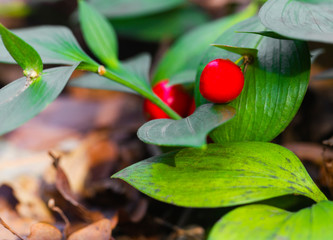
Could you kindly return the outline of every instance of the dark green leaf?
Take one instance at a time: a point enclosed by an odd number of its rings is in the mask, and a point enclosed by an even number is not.
[[[309,79],[310,63],[310,56],[307,46],[304,42],[289,40],[280,40],[253,34],[237,33],[234,31],[262,31],[266,28],[261,25],[257,18],[253,18],[236,25],[228,30],[223,34],[215,42],[219,44],[258,49],[258,54],[253,63],[247,66],[245,74],[245,83],[244,88],[240,96],[229,104],[236,109],[237,115],[232,120],[213,131],[211,135],[212,139],[217,142],[238,141],[270,141],[285,129],[295,115],[302,101],[306,91]],[[195,95],[197,104],[202,104],[207,102],[201,95],[199,91],[200,76],[202,71],[206,64],[214,59],[221,58],[236,61],[240,55],[221,49],[210,47],[199,66],[196,80]]]
[[[197,28],[182,37],[173,45],[160,62],[155,72],[152,83],[154,84],[163,79],[171,79],[173,76],[186,70],[195,70],[199,64],[203,54],[209,47],[209,45],[215,41],[219,35],[235,24],[244,20],[256,14],[257,8],[256,4],[252,4],[245,11],[215,21],[204,25]]]
[[[79,14],[81,27],[85,40],[89,47],[96,56],[105,64],[110,67],[118,67],[118,59],[117,55],[118,51],[117,40],[116,35],[112,26],[105,17],[98,12],[94,7],[90,5],[83,0],[79,0]]]
[[[139,139],[147,143],[166,146],[180,146],[201,147],[206,144],[206,137],[211,130],[233,118],[235,111],[231,106],[207,104],[201,106],[190,116],[184,119],[179,120],[165,119],[161,119],[153,120],[143,125],[138,131],[138,135]]]
[[[196,7],[190,6],[189,7],[179,8],[169,11],[157,14],[149,15],[135,18],[131,18],[113,19],[111,21],[117,33],[127,36],[136,38],[141,40],[148,41],[159,41],[169,39],[173,39],[177,37],[187,31],[208,21],[208,15],[202,10]]]
[[[70,67],[61,67],[45,70],[40,78],[36,80],[29,86],[26,85],[26,78],[21,78],[9,84],[0,90],[0,134],[6,133],[18,127],[39,113],[60,94],[78,63]]]
[[[291,240],[318,240],[333,239],[333,202],[327,201],[322,201],[308,208],[303,209],[297,212],[290,212],[273,207],[264,205],[251,205],[237,208],[226,215],[214,226],[207,240],[216,240],[221,239],[238,240],[240,239],[255,240],[286,239]]]
[[[252,31],[253,32],[249,31],[248,32],[242,31],[238,31],[236,32],[240,33],[257,34],[262,36],[269,37],[277,39],[288,40],[290,40],[290,38],[288,38],[276,33],[277,32],[269,31],[256,31],[258,32]]]
[[[112,18],[136,17],[144,15],[152,14],[160,12],[169,10],[185,4],[187,0],[169,0],[165,1],[157,0],[112,0],[114,1],[106,0],[90,0],[91,4],[94,6],[102,13],[106,16]]]
[[[11,32],[7,29],[0,23],[0,34],[4,45],[8,52],[21,67],[24,71],[26,75],[29,75],[29,72],[34,71],[35,77],[37,77],[43,70],[43,64],[41,59],[39,55],[33,47],[32,47],[20,38]]]
[[[304,195],[317,201],[325,200],[326,198],[313,182],[299,159],[290,151],[278,145],[262,142],[244,142],[240,143],[209,144],[207,149],[187,148],[177,152],[173,152],[150,158],[135,164],[117,173],[112,177],[122,179],[144,193],[159,200],[181,206],[192,207],[221,207],[238,205],[290,194]]]
[[[44,64],[69,64],[73,65],[80,61],[95,64],[95,62],[88,57],[81,48],[72,33],[68,28],[60,26],[44,26],[40,27],[36,27],[18,30],[12,31],[33,47],[40,55]],[[0,41],[0,62],[11,63],[15,63],[14,59],[11,57],[5,48],[2,41]]]
[[[297,39],[312,41],[316,41],[329,43],[333,43],[333,0],[268,0],[260,10],[259,15],[262,22],[265,26],[278,33],[281,35]]]
[[[245,55],[249,55],[253,57],[256,57],[258,52],[258,49],[253,48],[249,48],[237,47],[225,45],[217,44],[212,44],[212,46],[220,48],[236,54],[244,56]]]

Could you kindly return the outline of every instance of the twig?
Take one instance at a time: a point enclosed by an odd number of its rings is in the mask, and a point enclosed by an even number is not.
[[[8,230],[14,235],[20,239],[21,240],[25,240],[20,236],[15,232],[15,231],[11,229],[9,225],[6,224],[4,220],[0,217],[0,224]]]

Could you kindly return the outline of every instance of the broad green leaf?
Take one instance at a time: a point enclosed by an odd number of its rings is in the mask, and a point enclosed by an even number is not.
[[[286,37],[276,33],[277,32],[269,31],[246,31],[248,32],[244,31],[238,31],[236,32],[241,33],[256,34],[261,35],[267,37],[269,37],[277,39],[287,40],[291,40],[290,38]]]
[[[13,32],[33,47],[39,54],[44,64],[68,64],[72,65],[78,62],[84,62],[88,63],[95,64],[95,63],[81,48],[72,33],[68,28],[60,26],[44,26],[38,27],[29,28],[18,30],[14,30]],[[2,41],[0,41],[0,62],[9,63],[15,63],[15,60],[13,59],[5,48]]]
[[[285,129],[295,115],[303,99],[308,85],[310,66],[310,57],[307,45],[303,42],[291,40],[283,40],[275,39],[254,34],[240,33],[236,33],[236,31],[262,31],[266,28],[259,23],[258,18],[254,17],[236,25],[225,32],[214,42],[218,44],[246,48],[254,48],[258,49],[258,54],[253,63],[247,66],[245,74],[245,81],[244,88],[240,96],[228,104],[236,109],[237,115],[230,121],[214,130],[210,135],[214,141],[218,142],[239,141],[270,141]],[[195,95],[197,105],[203,104],[207,102],[201,95],[199,91],[200,76],[203,69],[208,62],[218,58],[229,59],[232,61],[239,59],[239,55],[228,51],[211,46],[205,54],[199,67],[196,80]]]
[[[105,17],[98,12],[95,8],[87,3],[83,0],[79,0],[79,16],[81,27],[85,40],[89,47],[96,56],[105,64],[110,67],[114,68],[118,66],[118,56],[117,58],[118,51],[117,40],[116,35],[112,26]]]
[[[244,20],[256,14],[257,8],[256,4],[251,4],[247,9],[242,12],[226,17],[204,25],[197,28],[182,37],[173,45],[160,62],[155,72],[153,79],[153,83],[156,83],[161,80],[165,79],[169,79],[175,75],[186,70],[196,70],[199,64],[203,54],[209,47],[210,44],[214,42],[217,38],[219,36],[229,28],[235,24]]]
[[[196,75],[196,70],[194,70],[188,69],[190,70],[185,70],[174,75],[169,79],[169,85],[181,84],[192,83],[195,81]]]
[[[210,144],[207,149],[187,148],[177,152],[173,152],[150,158],[135,164],[117,173],[112,177],[122,179],[144,193],[158,200],[181,206],[192,207],[221,207],[238,205],[290,194],[296,194],[305,196],[317,201],[325,200],[326,198],[313,182],[299,159],[290,151],[276,144],[261,142],[245,142],[241,143]]]
[[[314,76],[314,79],[322,80],[327,79],[333,79],[333,69],[329,69]]]
[[[76,87],[94,89],[110,90],[115,91],[126,92],[128,93],[139,94],[133,90],[107,78],[101,76],[95,73],[88,73],[84,75],[69,82],[69,86]]]
[[[199,107],[193,114],[186,118],[181,120],[163,119],[158,119],[150,121],[142,126],[138,131],[138,135],[139,139],[147,143],[166,146],[180,146],[201,147],[206,145],[206,139],[208,134],[211,130],[233,118],[235,114],[235,110],[231,107],[220,105],[207,104]]]
[[[173,39],[177,37],[187,31],[204,23],[208,21],[209,17],[204,11],[199,8],[192,6],[178,8],[157,14],[150,15],[134,18],[110,19],[117,33],[122,35],[136,38],[140,40],[149,41],[157,41]]]
[[[28,73],[33,70],[37,76],[43,71],[43,64],[41,58],[34,48],[32,47],[23,40],[11,32],[0,23],[0,33],[4,47],[8,50],[9,53],[14,59],[21,67],[24,71],[24,72]]]
[[[0,90],[0,135],[8,132],[18,127],[35,116],[40,112],[59,95],[65,86],[68,80],[78,64],[68,67],[61,67],[49,69],[44,71],[39,79],[35,80],[30,86],[26,86],[26,78],[21,78],[7,85]]]
[[[263,205],[252,205],[240,207],[232,211],[223,217],[213,228],[207,240],[227,239],[230,240],[238,240],[243,239],[252,240],[277,240],[281,239],[296,240],[320,240],[333,239],[333,202],[329,201],[322,201],[308,208],[303,209],[297,212],[290,212],[274,207]]]
[[[262,22],[265,26],[278,33],[281,35],[296,39],[329,43],[333,43],[333,0],[268,0],[260,10],[259,15]]]
[[[225,45],[217,44],[212,44],[212,46],[220,48],[236,54],[244,56],[244,55],[248,55],[254,57],[256,57],[258,53],[258,49],[252,48],[237,47]]]
[[[144,15],[153,14],[160,12],[169,10],[180,6],[185,5],[186,1],[184,0],[170,0],[166,1],[162,0],[112,0],[114,1],[106,0],[91,0],[90,3],[98,9],[102,13],[106,16],[112,18],[136,17]]]

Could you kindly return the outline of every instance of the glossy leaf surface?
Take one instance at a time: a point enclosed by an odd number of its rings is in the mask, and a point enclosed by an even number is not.
[[[2,41],[2,43],[9,53],[21,67],[24,71],[28,72],[32,70],[36,72],[37,76],[38,75],[43,71],[43,64],[41,59],[38,53],[28,44],[20,38],[11,32],[7,29],[1,24],[0,25],[0,34]]]
[[[306,196],[316,201],[325,200],[326,198],[315,185],[298,158],[290,151],[278,145],[262,142],[245,142],[241,143],[210,144],[207,149],[188,148],[177,152],[173,152],[150,158],[135,164],[117,173],[112,177],[122,179],[149,196],[159,200],[181,206],[192,207],[221,207],[238,205],[289,194],[298,194]]]
[[[260,10],[259,15],[262,22],[265,26],[282,35],[292,38],[303,40],[324,42],[329,43],[333,43],[333,1],[329,0],[268,0]]]
[[[304,42],[289,40],[281,40],[254,34],[238,33],[235,31],[262,31],[266,29],[255,17],[238,24],[228,30],[215,41],[216,44],[226,45],[244,48],[253,48],[258,49],[258,54],[253,63],[247,66],[245,74],[245,82],[243,90],[239,97],[228,104],[234,107],[237,113],[236,117],[227,123],[214,130],[211,135],[212,139],[217,142],[240,141],[270,141],[285,129],[296,113],[302,101],[306,91],[309,79],[310,61],[310,56],[307,46]],[[201,95],[199,91],[200,76],[203,69],[209,62],[217,58],[228,59],[235,62],[240,56],[237,54],[211,46],[205,55],[198,69],[196,81],[195,96],[197,105],[207,102]]]
[[[79,16],[81,27],[85,40],[89,47],[98,58],[105,64],[110,67],[117,67],[118,63],[118,47],[116,35],[112,26],[105,17],[98,12],[94,7],[87,3],[83,0],[79,0]]]
[[[222,33],[235,24],[244,20],[252,16],[256,13],[257,7],[254,5],[250,5],[247,9],[242,12],[226,17],[204,25],[193,30],[179,39],[168,51],[159,64],[155,72],[153,79],[153,84],[164,79],[169,79],[175,75],[186,70],[196,70],[199,64],[203,54],[209,47]]]
[[[147,143],[166,146],[181,146],[200,147],[206,144],[206,138],[209,132],[213,129],[231,119],[235,115],[235,111],[232,107],[221,105],[206,104],[199,107],[193,114],[186,118],[180,120],[164,119],[158,119],[150,121],[143,125],[138,131],[138,135],[139,139]]]
[[[227,239],[232,240],[246,239],[253,240],[276,240],[281,239],[296,240],[300,239],[304,240],[333,239],[333,202],[327,201],[322,201],[308,208],[303,209],[297,212],[290,212],[277,208],[264,205],[251,205],[238,208],[225,215],[213,228],[207,240]]]
[[[61,93],[71,75],[77,66],[77,64],[70,67],[61,67],[49,69],[44,71],[39,79],[35,80],[28,88],[26,85],[26,78],[21,78],[7,85],[0,90],[0,134],[6,133],[18,127],[39,113]]]
[[[68,64],[73,65],[80,61],[94,64],[93,60],[91,60],[81,48],[72,33],[68,28],[60,26],[44,26],[38,27],[29,28],[18,30],[12,31],[33,47],[39,54],[44,64]],[[2,41],[0,41],[0,62],[11,63],[15,63],[14,59],[13,59],[5,48]]]

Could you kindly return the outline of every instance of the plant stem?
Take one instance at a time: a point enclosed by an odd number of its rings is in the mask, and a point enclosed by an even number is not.
[[[233,63],[237,64],[235,65],[238,65],[239,62],[244,59],[244,56],[241,57]]]
[[[106,70],[103,76],[109,79],[125,86],[135,91],[155,104],[161,109],[170,117],[175,120],[178,120],[183,118],[173,110],[166,104],[148,87],[146,89],[138,87],[137,85],[127,81],[117,75],[106,68]],[[83,64],[81,64],[78,69],[85,70],[86,70],[97,73],[98,71],[99,65]]]

